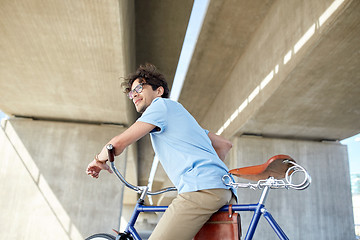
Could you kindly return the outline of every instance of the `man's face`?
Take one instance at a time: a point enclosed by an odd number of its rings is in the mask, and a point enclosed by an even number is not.
[[[162,91],[162,87],[157,88],[159,89],[153,90],[151,86],[146,84],[146,83],[142,85],[142,91],[139,93],[133,90],[140,84],[140,83],[139,79],[136,79],[133,83],[131,87],[131,89],[133,92],[133,99],[132,99],[135,106],[137,112],[142,113],[146,110],[147,107],[151,104],[154,99],[161,96],[163,92]]]

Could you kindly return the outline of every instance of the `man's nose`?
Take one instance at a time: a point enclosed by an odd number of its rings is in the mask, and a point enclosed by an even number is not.
[[[137,97],[138,96],[138,92],[134,91],[133,94],[133,98]]]

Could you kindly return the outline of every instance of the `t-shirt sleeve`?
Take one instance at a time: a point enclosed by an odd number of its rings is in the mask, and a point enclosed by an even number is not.
[[[157,132],[159,133],[164,131],[166,129],[167,121],[167,109],[164,100],[160,98],[156,98],[144,112],[141,117],[136,120],[138,121],[145,122],[156,126],[159,128]]]

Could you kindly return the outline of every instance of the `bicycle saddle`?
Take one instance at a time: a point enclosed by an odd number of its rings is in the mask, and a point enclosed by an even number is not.
[[[264,180],[270,177],[274,177],[276,179],[280,179],[285,178],[286,171],[293,165],[288,162],[284,162],[284,160],[289,160],[295,162],[290,156],[286,155],[277,155],[272,157],[268,160],[264,164],[246,167],[239,168],[228,171],[235,176],[254,181]]]

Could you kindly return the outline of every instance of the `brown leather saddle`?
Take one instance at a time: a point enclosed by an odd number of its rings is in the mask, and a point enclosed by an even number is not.
[[[254,181],[264,180],[270,177],[274,177],[276,179],[280,179],[285,178],[285,175],[288,169],[294,165],[284,160],[289,160],[295,162],[290,156],[286,155],[277,155],[272,157],[263,164],[259,165],[252,166],[233,169],[229,171],[232,175],[246,179]]]

